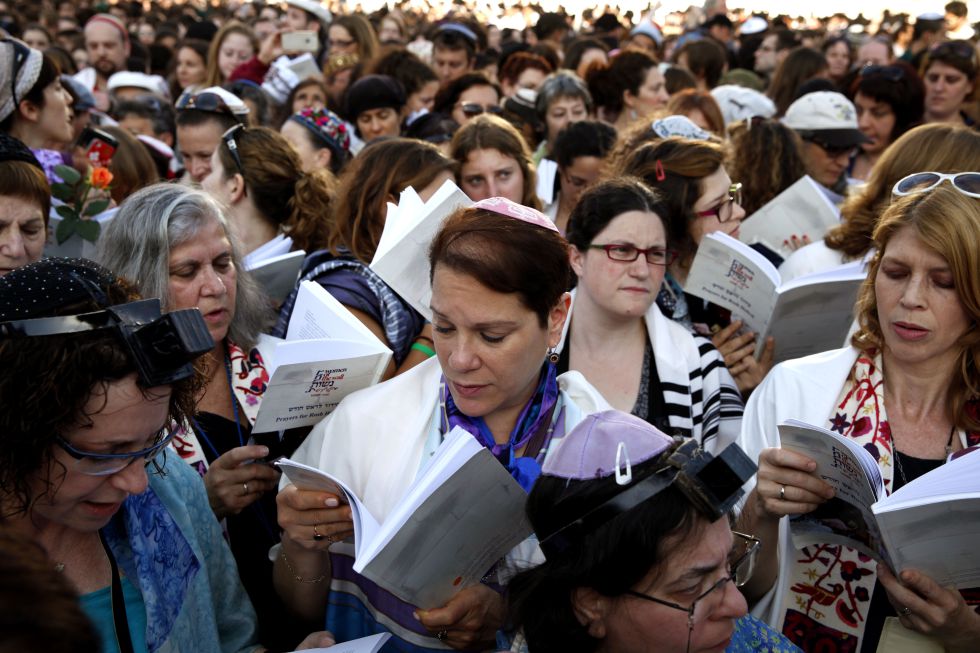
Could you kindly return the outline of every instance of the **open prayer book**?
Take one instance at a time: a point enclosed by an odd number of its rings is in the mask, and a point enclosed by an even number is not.
[[[391,637],[391,633],[380,633],[324,648],[305,649],[304,653],[377,653],[387,641]]]
[[[427,202],[423,202],[414,189],[410,187],[401,193],[398,205],[389,203],[385,224],[371,267],[398,295],[428,320],[432,319],[430,305],[431,295],[428,256],[431,243],[445,219],[458,208],[470,206],[474,203],[451,181],[447,180]]]
[[[449,433],[384,522],[379,524],[355,493],[343,481],[317,469],[282,458],[276,463],[288,480],[299,488],[331,492],[350,505],[354,527],[355,560],[353,569],[410,604],[426,609],[441,607],[462,589],[477,584],[493,565],[529,535],[532,529],[524,514],[526,493],[489,451],[463,429],[455,427]]]
[[[775,363],[841,347],[853,321],[854,307],[858,290],[866,275],[862,262],[858,261],[828,270],[798,277],[782,285],[778,271],[768,260],[749,246],[722,233],[716,231],[703,238],[691,267],[684,291],[730,310],[733,320],[742,320],[746,328],[758,334],[757,356],[768,336],[775,337]]]
[[[304,250],[289,251],[293,244],[292,238],[280,234],[257,248],[244,257],[243,262],[245,269],[249,271],[266,294],[278,304],[283,302],[295,286],[306,254]]]
[[[332,411],[346,395],[379,382],[392,356],[391,350],[339,302],[316,282],[304,281],[300,285],[293,311],[288,326],[285,340],[263,336],[259,344],[270,378],[252,432],[261,433],[315,424]]]
[[[871,454],[852,440],[832,431],[794,420],[788,420],[778,426],[782,447],[805,455],[817,463],[816,474],[835,489],[836,495],[812,512],[791,518],[790,527],[796,547],[819,543],[844,544],[884,562],[897,573],[908,568],[914,568],[927,574],[941,585],[967,588],[980,587],[980,518],[980,455],[973,453],[954,458],[940,467],[910,482],[886,497],[880,470]]]
[[[794,235],[799,239],[808,238],[808,242],[815,242],[822,239],[828,230],[840,223],[840,212],[816,181],[805,175],[762,207],[742,221],[738,239],[747,244],[762,244],[785,259],[795,251],[788,243]]]

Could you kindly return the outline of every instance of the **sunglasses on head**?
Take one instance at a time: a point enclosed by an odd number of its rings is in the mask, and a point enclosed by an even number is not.
[[[971,62],[975,61],[976,51],[972,45],[966,42],[960,41],[945,41],[934,46],[930,52],[930,57],[939,57],[946,56],[950,54],[957,57],[968,60]]]
[[[905,72],[902,67],[894,65],[878,65],[870,64],[861,68],[860,73],[860,77],[876,76],[880,76],[891,82],[896,82],[902,80],[905,76]]]
[[[502,114],[503,110],[500,106],[494,105],[486,106],[476,103],[461,103],[459,106],[464,115],[468,117],[472,117],[487,113],[498,115]]]
[[[944,181],[949,181],[954,188],[961,193],[973,198],[980,198],[980,172],[964,172],[949,174],[929,171],[910,174],[898,181],[893,188],[893,196],[904,196],[931,191],[937,187]]]
[[[213,113],[217,113],[231,116],[241,123],[244,119],[246,111],[239,112],[229,106],[221,96],[215,93],[209,92],[203,92],[195,95],[187,94],[180,97],[175,106],[177,110],[198,110]]]
[[[243,182],[246,176],[244,168],[240,156],[236,139],[238,135],[247,130],[244,124],[239,123],[226,130],[222,135],[222,140],[229,151],[235,163],[238,172],[242,175]],[[242,193],[247,194],[247,188],[245,188]]]

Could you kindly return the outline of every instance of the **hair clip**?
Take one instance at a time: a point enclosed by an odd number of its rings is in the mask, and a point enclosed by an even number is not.
[[[621,486],[628,485],[632,480],[632,476],[631,465],[627,448],[624,442],[620,442],[617,449],[616,460],[616,483]],[[625,458],[625,469],[623,466],[623,458]]]
[[[661,160],[657,158],[655,166],[655,170],[656,180],[660,182],[664,181],[666,177],[666,173],[663,167]]]

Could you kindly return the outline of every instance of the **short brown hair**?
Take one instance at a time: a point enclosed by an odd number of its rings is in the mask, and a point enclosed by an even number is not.
[[[37,166],[21,161],[2,161],[0,165],[0,196],[16,197],[26,201],[36,203],[41,207],[44,223],[47,228],[51,206],[51,192],[50,185],[45,175]]]
[[[697,91],[696,89],[685,89],[673,95],[667,103],[667,113],[671,115],[686,115],[690,112],[696,110],[700,111],[709,124],[709,131],[722,138],[725,136],[725,122],[720,108],[717,102],[710,93]]]
[[[455,134],[450,145],[450,152],[457,165],[457,180],[459,176],[459,168],[464,164],[471,153],[478,150],[496,150],[505,156],[515,159],[521,170],[524,182],[521,204],[540,210],[540,202],[536,195],[536,174],[533,167],[531,153],[526,142],[514,126],[497,116],[483,114],[478,116],[459,129]]]
[[[446,220],[432,243],[429,256],[431,281],[437,264],[441,264],[455,271],[469,275],[491,290],[505,294],[517,294],[525,306],[536,314],[542,327],[546,327],[549,314],[570,285],[571,275],[567,241],[557,232],[484,209],[466,208],[457,211]]]

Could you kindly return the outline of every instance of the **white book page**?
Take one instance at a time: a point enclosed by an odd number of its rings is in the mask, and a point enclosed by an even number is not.
[[[766,259],[749,247],[725,234],[713,233],[702,239],[684,287],[686,292],[731,310],[733,320],[743,320],[747,329],[762,334],[766,333],[774,305],[779,279],[778,272]]]
[[[266,259],[288,253],[292,247],[293,242],[292,239],[283,234],[279,234],[270,240],[264,243],[248,254],[243,257],[243,265],[248,271],[253,269]]]
[[[306,649],[301,653],[377,653],[387,641],[391,637],[391,633],[381,633],[323,648]]]
[[[330,338],[367,342],[388,349],[372,332],[345,307],[320,285],[314,281],[309,280],[301,282],[287,330],[286,340],[304,340]]]
[[[281,303],[292,292],[300,273],[306,254],[305,250],[297,250],[292,252],[268,257],[254,264],[253,268],[248,268],[255,280],[268,296],[277,303]]]
[[[460,207],[473,205],[471,201],[451,180],[447,180],[443,185],[423,207],[418,215],[406,216],[400,206],[398,213],[398,225],[393,224],[391,228],[396,230],[395,235],[386,238],[383,231],[382,238],[385,242],[385,249],[379,248],[370,266],[397,294],[427,319],[431,320],[431,289],[429,277],[428,252],[430,245],[446,217]],[[385,232],[389,229],[386,221]]]
[[[541,201],[543,205],[547,206],[555,201],[555,179],[558,172],[558,164],[554,161],[546,158],[541,160],[537,167],[537,176],[536,195]]]
[[[747,244],[761,243],[784,258],[788,258],[794,251],[787,242],[794,236],[800,239],[806,237],[811,243],[821,240],[829,229],[840,222],[839,210],[819,188],[816,181],[805,175],[741,223],[739,235],[740,240]]]
[[[338,495],[341,502],[351,505],[352,520],[354,524],[355,550],[359,549],[362,542],[369,542],[375,538],[379,528],[377,521],[355,493],[341,480],[319,469],[296,462],[286,458],[278,460],[275,464],[283,473],[288,481],[300,489],[326,492]]]
[[[418,223],[424,216],[424,203],[413,187],[408,187],[400,193],[398,204],[388,202],[384,228],[375,251],[374,260],[389,253]]]
[[[879,468],[868,452],[851,440],[825,429],[794,420],[788,420],[779,425],[781,447],[801,454],[813,460],[817,466],[815,474],[834,488],[835,496],[821,504],[812,512],[791,517],[790,526],[794,543],[798,548],[812,543],[832,543],[845,544],[877,559],[885,558],[880,532],[870,507],[884,491]]]

